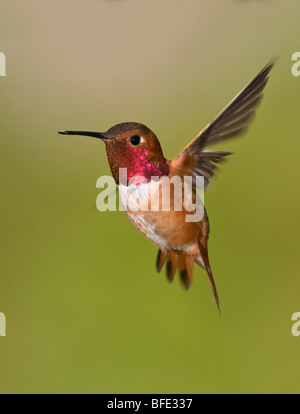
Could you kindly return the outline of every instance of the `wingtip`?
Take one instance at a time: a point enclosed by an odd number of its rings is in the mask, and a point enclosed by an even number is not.
[[[219,300],[220,299],[216,300],[216,302],[218,310],[220,316],[222,316],[222,310],[221,305]]]
[[[217,291],[213,278],[210,278],[210,282],[214,298],[216,304],[218,309],[218,311],[220,315],[221,316],[222,316],[221,305]]]
[[[264,74],[264,78],[265,77],[267,78],[271,70],[272,70],[276,63],[279,58],[280,57],[273,57],[262,70],[261,73],[262,74]]]
[[[275,55],[274,57],[270,59],[269,64],[270,65],[274,66],[276,63],[280,58],[280,57],[278,54],[277,56]]]

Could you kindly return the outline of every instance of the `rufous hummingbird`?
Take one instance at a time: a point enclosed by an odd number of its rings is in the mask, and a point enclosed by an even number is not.
[[[140,199],[146,187],[152,185],[158,190],[157,195],[163,196],[158,189],[161,181],[168,177],[178,176],[183,178],[188,176],[194,179],[198,176],[204,176],[204,187],[208,185],[213,176],[216,165],[223,161],[231,153],[222,151],[207,150],[206,146],[222,141],[242,133],[245,129],[249,120],[253,114],[269,78],[269,74],[274,64],[272,60],[230,103],[226,108],[187,145],[176,158],[170,161],[164,157],[158,138],[150,129],[141,123],[131,122],[120,123],[110,128],[107,132],[67,131],[60,131],[59,134],[88,136],[98,138],[105,143],[110,168],[115,181],[119,188],[120,197],[123,203],[131,192],[136,191]],[[189,289],[193,279],[193,262],[197,263],[207,272],[216,303],[220,312],[220,303],[209,260],[207,246],[209,234],[209,221],[205,208],[202,219],[198,221],[186,222],[186,216],[187,212],[183,204],[181,211],[175,210],[174,203],[176,196],[176,189],[169,194],[172,199],[170,205],[170,211],[162,211],[160,199],[158,211],[131,209],[127,207],[126,212],[131,222],[149,239],[159,248],[156,264],[157,271],[160,272],[166,262],[166,271],[169,281],[173,281],[178,268],[183,284]],[[127,169],[127,181],[121,183],[119,169]],[[145,184],[134,180],[135,177],[142,177]],[[196,197],[196,185],[192,189],[192,197]],[[153,185],[152,176],[157,178]]]

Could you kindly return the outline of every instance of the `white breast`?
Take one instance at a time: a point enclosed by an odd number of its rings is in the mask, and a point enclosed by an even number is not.
[[[151,196],[154,198],[159,196],[159,181],[152,180],[148,183],[144,183],[139,185],[130,184],[129,186],[121,185],[118,186],[120,198],[125,211],[135,211],[133,212],[142,211],[149,211],[152,205],[148,203]]]
[[[159,182],[155,181],[153,181],[144,184],[127,186],[119,185],[119,194],[123,207],[132,223],[148,238],[156,245],[161,248],[168,250],[168,246],[164,238],[159,235],[156,226],[152,224],[145,218],[150,216],[147,212],[151,207],[151,203],[149,203],[149,196],[155,197],[159,190]]]

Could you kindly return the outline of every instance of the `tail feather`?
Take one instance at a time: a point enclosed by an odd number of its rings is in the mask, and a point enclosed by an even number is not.
[[[193,280],[193,261],[188,256],[171,251],[167,253],[165,253],[159,250],[156,263],[156,268],[159,274],[166,262],[166,271],[167,279],[171,282],[173,282],[178,268],[180,273],[181,278],[186,288],[190,288]]]
[[[156,263],[156,268],[158,273],[160,273],[165,263],[167,256],[167,254],[163,253],[160,249],[158,252]]]
[[[177,253],[172,251],[165,253],[159,250],[156,263],[156,267],[159,274],[166,262],[166,271],[167,277],[170,282],[173,282],[178,268],[179,270],[180,276],[183,283],[187,289],[190,288],[193,281],[193,270],[194,264],[193,260],[189,257],[181,253]],[[209,262],[207,248],[207,237],[202,237],[198,243],[201,255],[201,260],[195,260],[199,265],[205,269],[208,275],[211,287],[214,297],[216,303],[220,314],[221,314],[221,309],[220,302],[217,291],[211,268]]]
[[[170,282],[173,282],[174,279],[176,274],[178,263],[178,254],[177,254],[173,252],[168,252],[167,255],[167,260],[166,271],[167,277]]]
[[[216,285],[213,276],[208,257],[207,246],[207,238],[203,237],[204,238],[200,239],[198,243],[203,262],[204,262],[205,268],[208,275],[211,287],[214,297],[216,303],[218,308],[219,313],[221,314],[221,308],[220,301],[218,295]]]
[[[182,282],[188,290],[191,286],[193,278],[193,263],[191,259],[188,256],[181,254],[179,258],[179,270]]]

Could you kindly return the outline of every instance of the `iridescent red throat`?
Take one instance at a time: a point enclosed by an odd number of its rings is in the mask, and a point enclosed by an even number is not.
[[[119,177],[119,168],[127,169],[127,183],[131,180],[131,182],[137,185],[142,183],[143,181],[150,182],[152,177],[159,177],[166,176],[169,172],[169,168],[166,162],[158,161],[154,163],[149,160],[149,152],[147,149],[122,147],[114,148],[115,147],[107,144],[106,148],[111,170],[115,180],[118,184],[122,177]],[[141,177],[135,180],[134,177]]]

